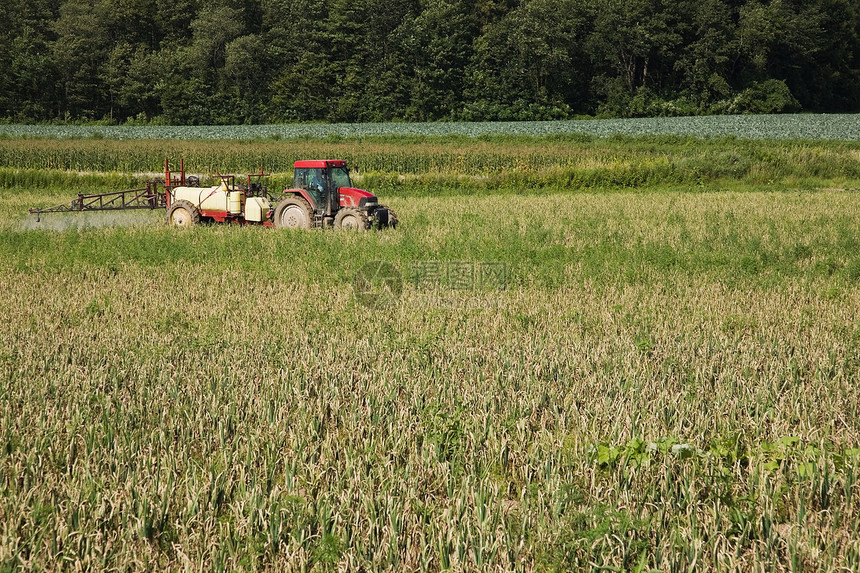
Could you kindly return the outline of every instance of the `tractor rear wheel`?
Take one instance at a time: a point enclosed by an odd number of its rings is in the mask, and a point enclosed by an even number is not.
[[[313,227],[314,221],[313,213],[309,204],[303,199],[295,197],[290,197],[280,202],[275,209],[274,214],[274,223],[276,228],[305,229],[309,229]]]
[[[344,208],[339,210],[334,220],[334,227],[360,231],[364,231],[369,229],[371,224],[365,212],[351,208]]]
[[[188,228],[199,222],[200,216],[198,209],[193,204],[186,200],[177,200],[172,203],[168,209],[166,217],[169,225],[181,228]]]

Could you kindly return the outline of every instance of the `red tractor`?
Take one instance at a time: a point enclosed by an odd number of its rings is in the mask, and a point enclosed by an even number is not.
[[[278,203],[273,212],[273,224],[279,228],[309,228],[329,226],[359,230],[374,228],[396,227],[399,219],[390,208],[379,204],[377,197],[370,193],[352,186],[346,160],[314,160],[310,161],[297,161],[294,165],[294,188],[284,190],[285,198]]]
[[[221,184],[210,187],[201,187],[197,176],[185,177],[184,162],[180,162],[179,177],[174,177],[166,160],[164,181],[153,180],[147,183],[145,188],[90,195],[79,193],[77,199],[71,203],[54,207],[29,209],[39,218],[43,213],[97,211],[135,209],[165,209],[168,225],[179,227],[187,227],[202,221],[242,224],[258,224],[280,228],[313,228],[330,226],[364,231],[373,228],[395,228],[399,220],[391,209],[378,203],[377,198],[371,193],[352,187],[346,161],[338,160],[296,161],[294,176],[294,188],[283,190],[283,198],[272,197],[256,178],[264,177],[262,167],[259,173],[247,175],[247,186],[237,185],[233,175],[219,175]]]

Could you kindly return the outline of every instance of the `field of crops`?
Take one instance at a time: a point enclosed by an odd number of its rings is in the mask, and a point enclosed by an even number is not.
[[[269,185],[275,189],[291,182],[293,162],[310,157],[336,157],[348,160],[361,183],[387,195],[427,195],[523,191],[604,190],[655,188],[670,185],[684,189],[742,185],[773,189],[785,186],[802,189],[851,187],[860,177],[860,142],[814,142],[714,139],[673,136],[596,138],[591,136],[568,135],[539,138],[531,136],[497,136],[481,138],[443,137],[367,137],[356,139],[305,139],[253,141],[144,140],[112,141],[97,139],[0,139],[0,190],[55,189],[59,191],[134,187],[162,171],[165,159],[170,159],[175,167],[181,157],[190,172],[206,177],[216,173],[244,173],[262,168],[273,175]]]
[[[269,138],[403,136],[444,136],[459,135],[471,137],[494,135],[524,135],[539,136],[581,134],[600,137],[617,136],[674,135],[705,137],[732,137],[760,139],[860,140],[860,116],[849,114],[805,114],[801,115],[762,115],[691,117],[520,122],[456,122],[422,123],[334,124],[302,124],[230,126],[134,126],[0,125],[0,137],[30,137],[71,138],[92,137],[116,139],[193,139],[236,140]]]
[[[559,138],[468,141],[431,139],[394,142],[292,140],[254,145],[234,142],[171,142],[170,152],[211,166],[217,156],[238,172],[259,168],[254,153],[290,156],[272,170],[284,181],[294,155],[353,155],[365,185],[397,210],[403,225],[392,233],[297,232],[201,225],[182,233],[166,227],[157,213],[53,218],[36,225],[25,208],[71,200],[78,189],[106,189],[139,181],[137,172],[158,171],[157,143],[70,141],[66,150],[47,140],[0,141],[0,282],[7,303],[0,344],[0,569],[371,571],[495,570],[832,571],[860,569],[860,211],[857,143],[831,143]],[[353,294],[355,272],[374,260],[393,264],[403,281],[402,293],[384,308],[368,309]],[[30,161],[53,153],[62,158],[49,171]],[[474,170],[470,158],[495,164]],[[626,186],[612,177],[631,174]]]

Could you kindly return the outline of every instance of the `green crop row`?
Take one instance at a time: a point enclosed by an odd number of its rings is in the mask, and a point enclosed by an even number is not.
[[[618,136],[673,135],[700,137],[732,137],[756,139],[860,140],[860,115],[839,115],[807,114],[803,115],[760,115],[557,121],[511,122],[388,123],[363,124],[316,124],[205,126],[97,126],[45,125],[0,125],[0,136],[29,138],[34,137],[120,139],[206,139],[239,140],[275,138],[338,138],[409,136],[517,136],[580,135],[601,137]]]

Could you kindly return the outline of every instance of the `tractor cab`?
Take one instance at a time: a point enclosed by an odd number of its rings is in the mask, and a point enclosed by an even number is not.
[[[337,211],[340,205],[339,188],[352,188],[346,161],[300,161],[295,163],[294,180],[294,188],[306,190],[313,203],[312,207],[316,214],[332,217]]]

